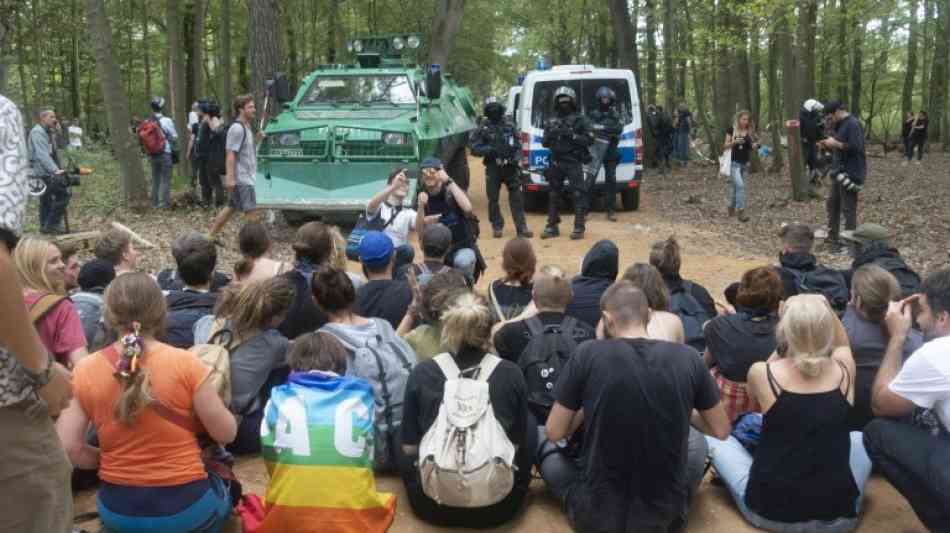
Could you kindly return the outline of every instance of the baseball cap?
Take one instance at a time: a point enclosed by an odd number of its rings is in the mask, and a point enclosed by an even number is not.
[[[103,259],[95,258],[82,266],[78,276],[78,285],[82,291],[90,291],[97,288],[103,288],[109,285],[115,278],[115,270],[113,265],[109,262]]]
[[[439,223],[425,225],[422,236],[422,245],[424,254],[429,257],[441,257],[448,251],[452,243],[452,234],[450,229],[443,224]]]
[[[842,101],[838,100],[834,100],[827,103],[824,107],[824,111],[828,114],[833,114],[840,109],[847,109],[847,107]]]
[[[371,231],[366,233],[360,241],[359,250],[360,261],[365,265],[372,266],[377,266],[382,265],[390,261],[394,248],[391,238],[383,232],[375,231]]]
[[[886,241],[889,237],[889,233],[885,227],[875,223],[863,223],[853,232],[852,236],[856,239],[864,242],[871,241]]]
[[[443,167],[443,163],[440,159],[433,157],[428,157],[421,162],[419,166],[420,170],[427,169],[438,169]]]

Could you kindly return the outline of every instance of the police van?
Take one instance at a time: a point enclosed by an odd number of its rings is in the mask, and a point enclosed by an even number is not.
[[[640,186],[643,168],[643,138],[639,99],[633,72],[629,70],[599,68],[589,65],[559,65],[546,70],[533,70],[526,75],[516,100],[511,93],[508,99],[517,101],[514,119],[522,141],[522,170],[527,176],[523,187],[527,208],[537,210],[546,205],[549,186],[543,174],[549,163],[550,151],[541,145],[545,123],[555,115],[553,96],[558,88],[565,85],[571,87],[577,95],[579,112],[586,115],[597,106],[595,95],[598,89],[607,86],[617,95],[615,106],[625,121],[618,147],[620,159],[617,169],[617,188],[624,210],[635,210],[639,208]],[[594,190],[595,197],[603,195],[604,171],[600,168]]]

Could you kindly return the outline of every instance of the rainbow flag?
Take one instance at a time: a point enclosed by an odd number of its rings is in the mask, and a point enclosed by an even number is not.
[[[392,494],[377,492],[372,468],[374,401],[372,387],[364,380],[321,373],[293,373],[286,384],[274,388],[261,425],[262,451],[271,478],[265,497],[266,516],[258,532],[385,532],[394,519],[396,499]]]

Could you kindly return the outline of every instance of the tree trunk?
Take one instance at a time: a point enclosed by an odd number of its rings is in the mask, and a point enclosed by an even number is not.
[[[289,80],[292,87],[296,87],[299,81],[299,69],[298,40],[295,29],[294,19],[297,15],[286,9],[284,24],[286,28],[286,38],[288,46],[288,60]]]
[[[27,60],[25,50],[25,41],[23,29],[24,25],[20,19],[20,15],[26,16],[17,10],[14,16],[14,23],[17,54],[17,67],[21,96],[23,107],[22,111],[29,121],[33,119],[34,114],[31,104],[31,91],[28,86],[28,80],[26,72],[26,68]]]
[[[269,111],[264,107],[265,85],[265,80],[271,79],[279,71],[281,54],[279,24],[279,9],[278,0],[248,0],[249,20],[248,36],[250,43],[249,57],[251,65],[251,82],[250,91],[254,96],[257,109],[257,116],[262,117]]]
[[[843,102],[849,101],[848,50],[848,5],[846,0],[838,0],[836,17],[838,17],[837,42],[837,52],[838,62],[836,75],[837,83],[837,94],[831,99],[838,99]]]
[[[130,121],[130,112],[123,94],[123,84],[119,66],[113,55],[112,44],[112,31],[105,7],[105,0],[87,0],[87,17],[90,35],[97,37],[89,40],[96,59],[96,69],[100,83],[109,123],[109,129],[112,146],[120,167],[124,196],[128,205],[141,208],[148,205],[147,192],[138,142],[132,135],[128,125]]]
[[[813,98],[816,94],[816,41],[818,6],[818,0],[800,0],[799,13],[798,40],[803,61],[800,95],[803,98]]]
[[[635,74],[635,78],[638,94],[643,94],[640,78],[639,58],[634,29],[628,9],[627,0],[608,0],[608,4],[615,38],[615,46],[619,68],[632,70]],[[641,123],[643,142],[642,153],[645,167],[651,165],[655,159],[654,142],[651,130],[647,127],[646,114],[646,105],[641,104],[639,110],[641,117]]]
[[[863,51],[864,45],[865,23],[862,13],[855,13],[854,18],[853,34],[854,38],[853,47],[851,79],[851,97],[850,112],[860,120],[862,111],[861,105],[862,93]]]
[[[935,16],[935,0],[924,0],[925,10],[923,29],[923,67],[921,81],[922,85],[921,98],[921,107],[928,107],[931,101],[931,76],[934,56],[936,25],[934,20]]]
[[[186,94],[186,71],[183,41],[183,22],[180,4],[180,0],[167,0],[166,20],[168,44],[170,84],[170,89],[166,112],[174,119],[176,131],[179,137],[177,149],[182,153],[187,137],[187,120],[188,104]],[[188,157],[181,157],[180,172],[189,176]]]
[[[337,28],[339,25],[339,4],[338,0],[329,0],[329,19],[327,23],[328,28],[327,47],[327,62],[332,64],[337,62]]]
[[[663,0],[664,5],[663,16],[663,49],[665,105],[668,112],[672,112],[674,106],[673,101],[673,97],[675,93],[674,60],[673,53],[674,47],[673,40],[673,23],[674,17],[672,0]]]
[[[948,46],[948,34],[950,34],[950,0],[939,0],[937,8],[937,22],[935,32],[935,39],[934,60],[931,77],[931,97],[928,112],[930,119],[928,131],[928,140],[933,143],[942,140],[942,127],[945,119],[944,112],[947,96],[948,54],[950,50]]]
[[[753,32],[749,50],[750,62],[750,108],[753,123],[758,127],[761,125],[761,78],[762,65],[760,39],[761,34],[759,29],[755,29]]]
[[[221,106],[222,112],[225,117],[231,117],[232,87],[232,72],[231,39],[232,35],[231,14],[231,0],[221,0],[221,71],[220,75],[221,85]]]
[[[784,13],[778,17],[778,45],[782,53],[782,66],[784,114],[784,120],[797,119],[800,102],[798,91],[800,84],[799,76],[801,67],[798,48],[795,44],[789,24],[791,6],[787,6]],[[796,201],[803,201],[807,199],[807,179],[803,170],[799,127],[787,128],[788,135],[787,142],[789,150],[789,169],[792,188],[792,198]],[[784,123],[780,123],[779,127],[784,127]]]
[[[456,34],[460,27],[464,10],[465,0],[437,0],[436,14],[433,21],[432,42],[429,59],[431,64],[440,64],[445,72]]]
[[[45,32],[40,30],[41,18],[39,11],[41,2],[38,0],[31,1],[32,11],[32,26],[33,38],[31,41],[31,47],[33,54],[33,61],[31,66],[31,70],[34,78],[35,94],[40,105],[49,105],[46,101],[45,65],[47,65],[44,55],[43,46],[47,41],[41,37]]]
[[[778,68],[779,56],[778,41],[774,27],[768,37],[767,81],[768,89],[768,118],[770,123],[771,137],[773,148],[773,161],[769,172],[781,172],[784,168],[784,154],[781,144],[781,135],[784,126],[780,107],[780,96],[781,88],[778,81]]]
[[[684,26],[686,38],[687,50],[690,56],[694,58],[692,64],[693,72],[694,90],[696,97],[695,113],[694,117],[697,121],[697,125],[701,125],[704,132],[709,149],[708,158],[713,159],[719,155],[721,143],[717,143],[715,131],[708,122],[706,104],[707,75],[697,55],[693,34],[692,18],[688,9],[684,9]]]
[[[149,26],[149,14],[148,10],[149,2],[147,0],[141,4],[142,16],[142,46],[145,81],[145,97],[149,99],[153,98],[152,83]]]
[[[645,47],[646,61],[645,102],[649,104],[656,104],[657,103],[657,56],[656,35],[657,31],[656,10],[656,0],[646,0],[644,6],[646,13],[645,40]]]
[[[207,3],[203,0],[194,0],[194,9],[192,25],[192,32],[190,36],[192,43],[191,53],[192,71],[191,75],[192,81],[192,89],[194,99],[202,98],[205,96],[204,81],[204,47],[205,23],[207,15]]]
[[[914,85],[917,69],[917,44],[919,31],[919,25],[917,15],[919,4],[919,0],[911,0],[910,4],[911,16],[907,49],[907,57],[901,101],[901,122],[913,108],[913,97]]]
[[[13,33],[12,29],[15,25],[16,12],[13,8],[13,6],[3,6],[5,12],[0,17],[0,49],[5,52],[0,54],[0,94],[10,94],[7,92],[8,66],[8,58],[6,52],[11,49],[10,43],[12,43]]]
[[[75,120],[79,119],[81,115],[80,82],[79,79],[79,36],[81,31],[78,7],[78,0],[71,0],[70,11],[73,28],[70,37],[69,72],[70,99],[72,115]],[[0,38],[0,49],[4,48]],[[2,82],[0,82],[0,91],[2,91]]]

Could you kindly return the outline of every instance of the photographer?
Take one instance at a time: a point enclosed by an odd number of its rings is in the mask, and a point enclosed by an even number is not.
[[[855,230],[857,225],[857,211],[858,193],[863,187],[866,175],[866,162],[864,141],[865,137],[864,129],[856,118],[849,113],[846,105],[839,101],[832,101],[825,106],[825,111],[831,118],[834,128],[832,136],[817,143],[818,147],[834,151],[833,179],[827,205],[828,215],[828,233],[827,242],[831,245],[834,252],[841,252],[843,248],[840,242],[840,220],[843,211],[846,230]]]
[[[37,123],[32,129],[29,135],[30,161],[32,175],[36,178],[42,179],[46,186],[46,190],[40,198],[39,207],[39,220],[41,233],[48,234],[61,234],[66,233],[61,224],[70,198],[70,193],[65,172],[60,168],[59,159],[53,137],[57,122],[56,114],[51,108],[39,110]]]
[[[221,178],[225,171],[222,161],[214,157],[215,152],[214,148],[215,142],[223,145],[226,132],[221,131],[220,107],[216,102],[208,101],[199,102],[201,117],[194,148],[194,159],[201,191],[200,202],[203,207],[210,207],[213,197],[214,207],[221,207],[225,202],[225,196]]]

